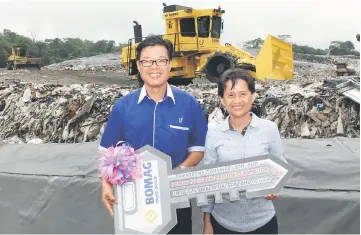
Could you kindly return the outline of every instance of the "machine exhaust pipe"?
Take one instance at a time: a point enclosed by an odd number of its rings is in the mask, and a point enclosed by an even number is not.
[[[139,25],[137,21],[133,21],[134,24],[136,24],[132,27],[134,27],[134,33],[135,43],[141,42],[142,40],[142,29],[141,25]]]

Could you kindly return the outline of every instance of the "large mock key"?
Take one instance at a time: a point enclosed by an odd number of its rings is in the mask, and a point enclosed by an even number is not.
[[[119,234],[128,233],[133,233],[166,234],[177,224],[176,209],[179,208],[190,207],[190,199],[195,198],[198,206],[208,205],[208,197],[214,196],[216,203],[222,203],[224,195],[231,201],[240,200],[239,193],[244,191],[248,198],[259,197],[269,194],[279,193],[287,181],[294,172],[293,168],[278,158],[272,155],[266,155],[226,162],[206,165],[202,165],[182,170],[173,171],[171,168],[171,158],[167,155],[150,146],[146,146],[136,151],[141,155],[143,178],[125,184],[121,186],[115,186],[115,193],[119,203],[114,206],[114,212],[115,233]]]

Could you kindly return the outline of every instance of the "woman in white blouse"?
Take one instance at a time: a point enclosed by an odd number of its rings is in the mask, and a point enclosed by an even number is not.
[[[243,69],[236,68],[225,71],[221,76],[218,90],[221,101],[229,115],[223,122],[214,127],[209,128],[206,140],[206,147],[203,160],[201,164],[209,164],[228,161],[243,158],[248,158],[270,153],[276,155],[285,161],[279,133],[278,129],[275,123],[265,119],[261,119],[251,112],[252,104],[255,98],[255,85],[253,77]],[[223,203],[214,203],[214,198],[210,200],[208,206],[203,206],[202,209],[204,213],[204,234],[240,234],[244,233],[263,234],[278,234],[278,228],[277,218],[272,200],[278,197],[278,195],[267,195],[263,197],[247,199],[244,193],[240,193],[241,201],[230,201],[228,196],[223,196]]]

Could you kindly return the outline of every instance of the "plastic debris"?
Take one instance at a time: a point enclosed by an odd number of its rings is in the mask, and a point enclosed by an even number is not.
[[[100,138],[112,106],[116,99],[120,98],[135,89],[137,87],[102,86],[91,84],[82,85],[76,84],[64,86],[59,84],[35,85],[24,83],[16,83],[0,91],[1,102],[0,123],[0,139],[4,140],[15,137],[19,138],[25,143],[37,138],[45,142],[80,142],[96,140]],[[353,137],[359,136],[359,104],[336,93],[331,88],[324,85],[316,84],[298,89],[293,85],[288,88],[276,91],[277,95],[271,98],[267,96],[267,92],[259,93],[255,103],[255,109],[268,99],[275,99],[280,101],[275,105],[271,102],[264,107],[265,112],[260,112],[256,114],[277,123],[282,137],[293,138],[297,137],[312,138],[330,137],[338,135]],[[217,96],[215,85],[198,84],[180,88],[194,95],[202,106],[207,120],[210,126],[220,122],[227,114]]]
[[[75,84],[83,82],[85,78],[81,77],[78,81],[76,76],[83,76],[87,72],[62,72],[57,70],[74,70],[80,69],[89,70],[104,70],[107,65],[125,71],[116,55],[111,54],[68,61],[58,64],[47,66],[44,70],[56,70],[54,72],[36,73],[24,70],[20,71],[14,71],[0,70],[0,141],[14,143],[45,143],[49,142],[64,143],[70,143],[99,140],[103,131],[111,109],[116,99],[126,95],[136,89],[136,84],[127,86],[127,80],[119,81],[118,85],[101,85],[102,79],[94,80],[100,72],[84,84]],[[359,58],[349,57],[315,56],[295,54],[295,66],[294,79],[287,81],[267,81],[267,83],[256,83],[256,98],[252,111],[261,117],[274,121],[278,125],[282,138],[327,138],[336,136],[359,137],[360,133],[360,105],[343,94],[337,86],[351,79],[359,83],[360,77]],[[179,87],[194,96],[200,103],[209,126],[215,125],[224,119],[227,114],[217,95],[217,86],[197,78],[192,85]],[[356,71],[355,76],[339,77],[335,76],[335,65],[339,62],[346,62],[349,67],[354,67]],[[116,75],[119,77],[109,80],[115,82],[124,75]],[[68,79],[67,76],[72,76],[72,80]],[[110,71],[107,75],[112,76]]]

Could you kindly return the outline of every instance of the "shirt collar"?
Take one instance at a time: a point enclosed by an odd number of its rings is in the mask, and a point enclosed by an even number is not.
[[[233,129],[230,124],[229,121],[229,116],[227,116],[224,121],[221,122],[220,127],[222,131],[232,130]],[[252,112],[250,112],[251,116],[251,121],[249,125],[250,126],[255,128],[255,126],[256,128],[259,122],[259,117],[258,117]]]
[[[174,94],[173,94],[171,86],[167,83],[167,86],[166,97],[170,97],[173,101],[175,105],[175,101]],[[138,101],[138,105],[147,95],[147,92],[144,85],[143,86],[141,89]]]

